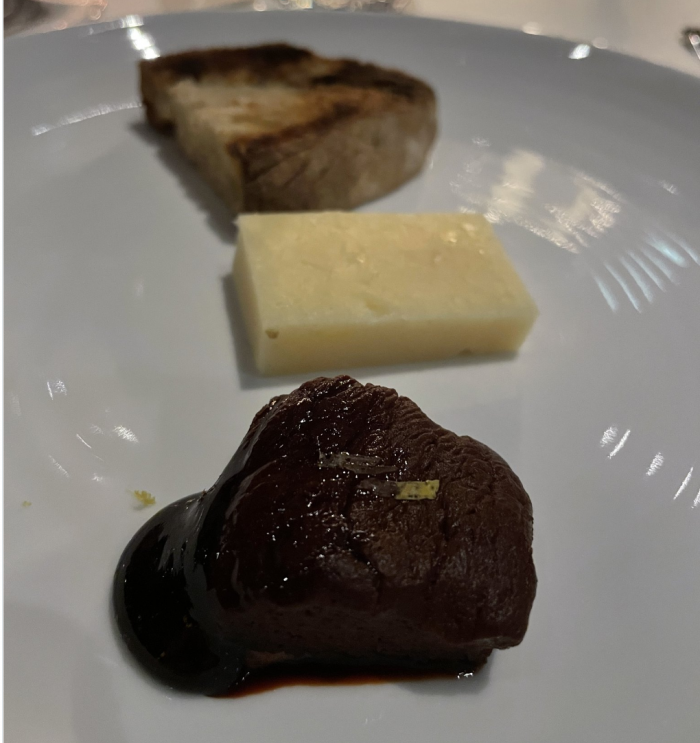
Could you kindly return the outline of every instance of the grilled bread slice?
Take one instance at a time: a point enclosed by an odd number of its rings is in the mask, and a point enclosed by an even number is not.
[[[162,132],[173,132],[181,148],[234,212],[247,212],[349,209],[386,194],[419,173],[436,133],[436,102],[433,90],[423,82],[401,72],[351,60],[322,58],[307,50],[280,43],[247,48],[191,51],[140,62],[141,92],[149,123]]]

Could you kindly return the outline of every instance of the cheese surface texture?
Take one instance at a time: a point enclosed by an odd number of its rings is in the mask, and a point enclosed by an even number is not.
[[[442,359],[462,354],[487,354],[516,351],[521,345],[537,316],[536,306],[486,219],[478,214],[390,214],[334,212],[239,216],[239,242],[234,263],[234,281],[259,372],[270,375]]]

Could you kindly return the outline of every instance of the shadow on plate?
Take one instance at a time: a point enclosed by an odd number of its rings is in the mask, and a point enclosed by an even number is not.
[[[474,365],[507,362],[513,360],[517,354],[512,353],[483,356],[461,355],[448,360],[397,365],[327,370],[291,375],[267,377],[257,373],[242,313],[237,298],[232,275],[228,274],[221,278],[223,293],[233,339],[233,348],[242,389],[254,389],[285,386],[291,389],[312,378],[325,375],[330,376],[345,373],[350,373],[357,378],[377,377],[382,375],[426,371],[438,368],[453,367],[469,367]]]
[[[233,246],[237,236],[237,227],[234,220],[235,216],[181,152],[173,138],[156,132],[146,122],[139,122],[132,125],[132,131],[155,150],[162,163],[176,176],[186,195],[205,215],[208,223],[222,241]]]
[[[122,724],[111,664],[95,639],[89,635],[85,628],[52,611],[24,604],[8,603],[5,608],[5,628],[8,641],[5,647],[5,730],[9,740],[46,741],[70,740],[79,743],[126,743],[126,737]]]
[[[490,671],[493,660],[493,655],[483,668],[475,674],[458,678],[433,679],[422,681],[399,682],[397,686],[418,695],[425,696],[456,696],[478,694],[488,686]]]

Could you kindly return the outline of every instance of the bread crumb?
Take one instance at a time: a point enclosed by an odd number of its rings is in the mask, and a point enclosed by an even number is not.
[[[138,507],[143,508],[153,505],[155,505],[156,501],[155,497],[149,492],[144,490],[135,490],[133,491],[129,491],[136,499],[140,505]]]

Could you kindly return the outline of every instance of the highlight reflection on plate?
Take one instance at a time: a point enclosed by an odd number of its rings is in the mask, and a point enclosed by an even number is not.
[[[587,743],[591,740],[696,741],[700,720],[697,703],[700,529],[700,184],[700,81],[586,46],[526,34],[410,18],[327,14],[205,13],[106,24],[43,37],[9,40],[6,57],[6,470],[7,734],[11,739],[66,741],[329,741],[453,741],[457,730],[483,742]],[[368,59],[421,76],[437,88],[441,133],[430,164],[418,179],[366,209],[389,211],[484,211],[493,224],[542,310],[522,353],[512,359],[456,360],[444,364],[352,370],[359,379],[397,387],[445,427],[483,439],[507,458],[533,497],[539,589],[526,639],[520,647],[495,655],[486,675],[451,685],[440,682],[364,687],[289,689],[231,702],[180,696],[146,679],[125,656],[113,633],[107,600],[112,572],[123,546],[152,512],[132,495],[146,490],[159,507],[210,485],[238,444],[253,415],[271,396],[295,387],[303,377],[263,379],[254,374],[228,286],[235,231],[230,216],[172,145],[145,129],[136,86],[135,63],[177,49],[284,39],[325,53]]]

